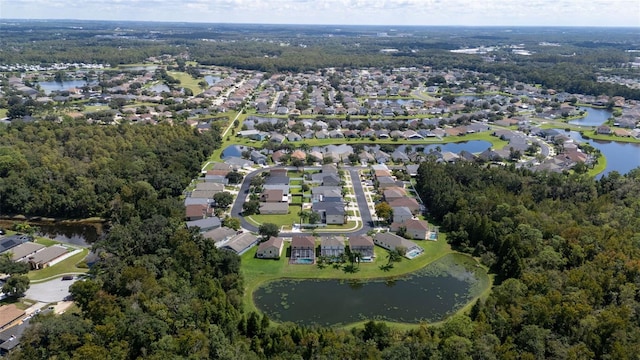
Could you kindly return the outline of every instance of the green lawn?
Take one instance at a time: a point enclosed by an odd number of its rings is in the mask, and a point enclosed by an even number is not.
[[[253,215],[248,218],[258,225],[266,223],[271,223],[275,224],[279,226],[289,226],[300,221],[300,217],[298,215],[301,209],[301,205],[293,204],[289,204],[289,214],[283,215],[263,215],[259,214],[257,215]]]
[[[302,204],[303,201],[301,200],[303,199],[301,195],[296,195],[292,196],[292,204]]]
[[[30,271],[27,275],[31,281],[37,280],[44,279],[67,273],[72,273],[79,272],[84,273],[88,271],[88,268],[79,268],[75,266],[80,262],[86,257],[89,252],[89,249],[82,249],[81,252],[55,265],[39,270]]]
[[[409,273],[419,269],[447,254],[452,253],[450,246],[446,242],[444,234],[439,234],[439,241],[416,241],[425,250],[423,254],[412,260],[404,258],[389,271],[380,270],[379,266],[387,263],[387,251],[379,247],[375,247],[376,258],[374,262],[360,264],[358,273],[348,273],[330,266],[321,269],[314,265],[288,265],[289,258],[284,256],[279,260],[265,260],[255,258],[256,247],[241,256],[241,270],[245,283],[245,293],[244,300],[246,311],[257,311],[253,299],[252,294],[261,283],[281,278],[296,278],[301,279],[305,278],[342,279],[367,279],[391,277]],[[283,254],[290,245],[286,244]]]
[[[0,109],[0,118],[3,118],[7,116],[8,110],[9,109]]]
[[[354,221],[348,221],[348,222],[342,225],[335,225],[337,224],[328,225],[327,224],[326,229],[334,230],[339,229],[352,229],[356,224],[356,222]]]
[[[191,75],[185,72],[171,71],[167,73],[180,81],[180,86],[191,89],[194,95],[197,95],[203,92],[202,88],[197,84],[201,81],[204,81],[204,78],[198,79],[193,78]]]
[[[38,237],[33,241],[36,243],[41,244],[47,247],[57,244],[59,244],[59,242],[54,240],[42,237]]]

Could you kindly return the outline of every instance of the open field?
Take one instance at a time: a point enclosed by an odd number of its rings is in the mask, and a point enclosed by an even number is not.
[[[168,74],[173,77],[180,81],[180,86],[191,89],[194,95],[197,95],[203,92],[202,88],[197,84],[201,81],[204,81],[204,79],[195,79],[189,74],[185,72],[169,71]]]
[[[289,226],[300,221],[300,217],[298,215],[301,209],[301,205],[293,204],[289,204],[289,213],[285,215],[262,215],[260,214],[246,217],[251,220],[258,225],[266,223],[271,223],[275,224],[279,226]]]

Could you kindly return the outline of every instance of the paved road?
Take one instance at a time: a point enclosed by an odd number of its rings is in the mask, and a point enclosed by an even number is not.
[[[351,177],[356,198],[362,219],[362,227],[357,230],[343,232],[353,235],[358,235],[365,234],[373,228],[373,220],[366,199],[363,187],[358,172],[362,168],[354,167],[343,167],[342,169],[348,171]],[[240,219],[242,228],[254,232],[258,232],[258,227],[250,223],[241,215],[242,211],[242,207],[248,196],[248,192],[250,185],[252,179],[262,173],[269,170],[271,168],[262,168],[254,171],[246,175],[242,184],[238,195],[232,207],[231,212],[232,217]],[[279,236],[288,237],[300,234],[299,232],[295,233],[282,232]],[[336,231],[330,232],[326,232],[318,231],[318,235],[335,235]],[[314,170],[318,170],[322,168],[318,167],[305,167],[305,169]],[[297,168],[291,167],[286,168],[290,170],[297,170]]]
[[[72,280],[63,280],[59,276],[59,278],[36,284],[31,284],[29,289],[26,291],[25,296],[28,299],[35,300],[41,302],[48,303],[61,301],[70,295],[69,290],[70,285],[77,281],[77,276]]]

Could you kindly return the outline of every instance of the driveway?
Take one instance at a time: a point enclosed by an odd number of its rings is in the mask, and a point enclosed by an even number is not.
[[[45,303],[58,302],[63,300],[70,295],[69,286],[78,280],[75,276],[73,280],[62,280],[62,278],[53,279],[49,281],[30,285],[30,287],[25,294],[26,299],[34,300]]]

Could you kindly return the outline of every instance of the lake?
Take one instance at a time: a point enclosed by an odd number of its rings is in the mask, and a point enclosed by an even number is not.
[[[489,285],[488,277],[485,271],[475,265],[475,260],[465,255],[457,254],[449,254],[414,273],[396,278],[369,280],[318,280],[314,279],[296,280],[278,280],[270,282],[258,288],[253,294],[255,306],[274,320],[284,322],[293,322],[305,325],[321,325],[326,326],[341,325],[370,319],[409,323],[434,322],[442,320],[460,309],[482,293]],[[382,259],[377,262],[383,265],[386,260]]]
[[[149,90],[154,92],[156,93],[169,92],[171,91],[169,87],[167,85],[163,84],[156,84],[149,87]]]
[[[211,86],[220,81],[220,77],[218,77],[210,75],[206,75],[205,77],[204,75],[204,80]]]
[[[67,91],[73,88],[81,88],[88,84],[88,82],[84,80],[69,80],[61,82],[52,81],[38,82],[38,84],[44,91],[47,96],[52,92],[57,91]]]
[[[61,242],[86,247],[99,240],[104,233],[104,225],[100,223],[72,223],[68,224],[64,223],[49,223],[39,222],[30,224],[37,228],[36,235],[49,238]],[[10,230],[17,221],[7,220],[0,220],[0,226]]]
[[[612,112],[608,110],[588,107],[579,107],[578,110],[584,111],[587,113],[586,117],[579,119],[569,121],[570,124],[584,126],[599,126],[606,122],[612,116]]]
[[[480,153],[491,147],[493,145],[490,142],[482,140],[474,140],[470,141],[467,141],[452,143],[432,144],[424,145],[402,145],[398,146],[398,151],[404,152],[406,147],[409,146],[414,151],[419,148],[423,148],[423,152],[428,154],[432,151],[437,151],[438,147],[442,152],[452,152],[458,154],[462,151],[467,151],[473,153]]]
[[[640,144],[636,143],[628,143],[611,141],[593,140],[583,138],[579,132],[573,131],[563,133],[567,134],[577,142],[588,142],[594,147],[600,150],[602,154],[606,157],[607,165],[605,169],[598,177],[600,177],[612,171],[616,171],[622,174],[626,174],[631,170],[640,166]],[[556,129],[560,131],[564,130]]]

